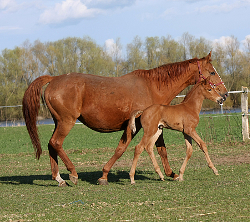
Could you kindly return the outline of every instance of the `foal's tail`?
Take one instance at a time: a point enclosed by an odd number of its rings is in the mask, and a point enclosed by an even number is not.
[[[136,110],[132,112],[130,118],[129,122],[128,123],[129,126],[133,134],[135,134],[136,131],[135,118],[140,116],[143,112],[142,110]],[[136,115],[141,114],[138,116]]]
[[[42,95],[42,87],[53,79],[54,78],[48,75],[46,75],[37,78],[30,84],[28,88],[25,92],[23,99],[23,114],[28,132],[30,136],[33,146],[36,152],[36,158],[39,159],[42,152],[40,141],[38,134],[38,130],[36,125],[38,113],[40,108],[40,99]]]

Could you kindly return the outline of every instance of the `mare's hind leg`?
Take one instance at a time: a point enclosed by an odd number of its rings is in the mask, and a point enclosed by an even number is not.
[[[154,145],[160,134],[161,136],[162,132],[162,129],[158,129],[155,135],[151,138],[149,143],[146,147],[146,150],[149,155],[154,166],[154,168],[156,172],[160,177],[161,180],[164,181],[164,177],[157,162],[153,151]]]
[[[59,173],[58,162],[58,156],[56,150],[49,144],[48,143],[48,148],[50,157],[50,161],[52,174],[52,179],[57,181],[58,182],[60,187],[67,186],[66,182],[62,179]],[[57,120],[54,118],[53,117],[55,124],[55,128],[54,133],[57,127]]]
[[[163,132],[159,137],[155,144],[157,148],[157,150],[161,158],[163,166],[166,176],[171,177],[175,180],[176,180],[180,177],[178,175],[174,173],[170,167],[168,160],[168,158],[166,148],[163,137]]]
[[[141,127],[142,126],[137,125],[136,128],[137,130],[135,134],[132,134],[131,130],[129,126],[125,129],[121,139],[120,140],[118,146],[115,151],[115,153],[111,158],[106,164],[103,168],[103,173],[102,177],[98,179],[98,183],[101,185],[108,185],[108,174],[114,163],[120,158],[127,148],[133,137],[137,134]]]
[[[199,136],[196,132],[195,129],[190,135],[195,141],[199,146],[202,151],[204,152],[206,160],[208,164],[208,165],[213,171],[215,175],[219,175],[218,172],[218,171],[214,166],[209,156],[206,144],[205,143]]]
[[[69,176],[71,181],[75,184],[77,184],[78,178],[78,174],[77,174],[74,166],[66,154],[62,147],[64,139],[68,134],[70,130],[71,130],[75,123],[75,121],[65,121],[67,122],[60,121],[56,126],[55,130],[49,142],[49,146],[50,159],[52,174],[52,178],[58,181],[59,182],[59,186],[66,186],[66,185],[65,181],[61,178],[59,173],[57,155],[62,159],[67,168],[71,173]]]
[[[186,156],[184,161],[180,169],[179,174],[179,181],[183,181],[183,176],[187,163],[191,156],[193,151],[192,144],[192,138],[186,134],[184,134],[185,141],[186,145]]]
[[[67,186],[66,182],[62,179],[59,173],[58,162],[58,156],[56,150],[49,144],[48,143],[48,148],[50,157],[50,161],[52,174],[52,179],[57,181],[58,182],[60,187],[62,187]]]

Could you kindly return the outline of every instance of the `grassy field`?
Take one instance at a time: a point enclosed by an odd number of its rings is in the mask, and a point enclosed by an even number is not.
[[[5,128],[0,128],[0,199],[0,221],[250,221],[250,173],[249,169],[250,159],[250,143],[242,143],[238,122],[232,119],[225,124],[214,118],[208,122],[209,117],[202,120],[197,131],[207,141],[209,154],[220,175],[216,177],[207,165],[203,154],[195,144],[194,151],[185,171],[183,182],[173,181],[166,177],[164,181],[160,181],[146,152],[143,152],[139,160],[135,177],[136,185],[130,185],[129,173],[133,156],[134,147],[140,140],[142,132],[136,137],[124,154],[113,167],[109,175],[109,186],[97,186],[97,180],[102,174],[101,169],[113,154],[122,133],[101,134],[88,129],[82,125],[76,125],[65,140],[64,147],[69,157],[76,167],[79,177],[78,186],[73,185],[68,179],[68,172],[60,160],[59,163],[61,176],[66,179],[70,186],[65,188],[59,188],[56,182],[51,180],[51,176],[48,152],[46,147],[53,130],[53,126],[39,126],[42,145],[44,151],[39,161],[35,159],[33,149],[25,127]],[[180,133],[164,130],[164,137],[167,144],[170,166],[177,173],[185,157],[184,139]],[[160,165],[159,155],[155,154]]]

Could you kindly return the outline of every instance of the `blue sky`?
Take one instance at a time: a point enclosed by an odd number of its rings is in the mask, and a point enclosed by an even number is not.
[[[119,38],[125,50],[126,44],[131,43],[135,36],[139,36],[143,40],[147,37],[158,36],[158,37],[170,35],[177,41],[185,31],[198,38],[202,36],[210,40],[222,40],[229,36],[234,35],[241,43],[246,37],[250,37],[250,0],[62,0],[57,0],[53,1],[45,0],[0,0],[0,53],[4,48],[12,49],[16,46],[20,46],[28,39],[32,44],[36,39],[42,42],[53,41],[68,37],[78,37],[89,36],[102,46],[107,42],[111,42]]]

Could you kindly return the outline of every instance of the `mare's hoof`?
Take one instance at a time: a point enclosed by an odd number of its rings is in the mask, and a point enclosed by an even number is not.
[[[69,177],[70,181],[71,180],[76,186],[78,181],[78,176],[76,177],[70,174]]]
[[[63,181],[59,183],[58,186],[61,187],[67,187],[68,186],[66,182],[67,181]]]
[[[105,179],[103,179],[99,178],[98,180],[98,184],[101,185],[108,185],[108,181]]]

